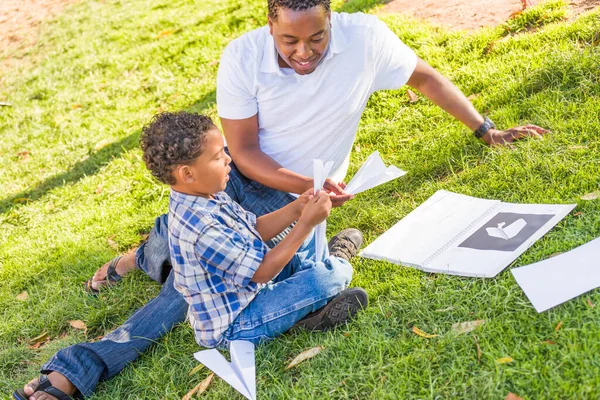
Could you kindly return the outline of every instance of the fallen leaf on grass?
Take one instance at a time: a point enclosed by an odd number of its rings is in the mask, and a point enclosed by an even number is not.
[[[104,139],[100,141],[94,146],[94,151],[98,151],[105,147],[109,144],[110,144],[110,141],[106,139]]]
[[[591,193],[590,193],[580,197],[582,201],[583,200],[588,201],[598,199],[600,196],[600,191],[596,191]]]
[[[20,160],[25,160],[29,159],[30,155],[30,151],[22,151],[17,153],[18,158],[22,159]]]
[[[197,393],[198,396],[203,393],[207,389],[211,382],[214,376],[214,373],[211,373],[210,375],[197,385],[185,395],[182,399],[183,400],[191,400],[192,396]]]
[[[345,337],[350,337],[351,335],[351,333],[349,332],[344,332],[343,335]]]
[[[103,187],[104,186],[100,185],[96,188],[95,192],[96,194],[100,194],[102,192],[103,188]]]
[[[116,250],[118,250],[118,244],[113,240],[116,235],[113,235],[109,237],[108,236],[107,241],[108,245],[112,248]]]
[[[70,107],[74,110],[81,109],[82,107],[82,105],[80,104],[74,104]]]
[[[589,306],[589,307],[594,308],[595,306],[595,304],[588,298],[587,297],[586,301]]]
[[[511,392],[509,392],[505,399],[506,400],[523,400],[522,398],[515,394]]]
[[[561,328],[563,325],[563,321],[561,321],[556,325],[555,330],[555,332],[558,332]]]
[[[475,94],[477,93],[473,94],[472,94],[467,97],[468,100],[472,101],[480,96],[478,95],[480,94]]]
[[[556,342],[550,340],[546,340],[542,342],[549,345],[556,345]]]
[[[287,370],[297,365],[302,362],[315,356],[321,352],[324,348],[322,346],[318,346],[305,351],[304,351],[294,358],[291,362],[285,369]]]
[[[83,321],[79,320],[69,320],[68,322],[70,325],[72,327],[79,330],[83,330],[85,334],[87,331],[87,327],[85,323]]]
[[[412,327],[412,332],[419,336],[426,338],[433,338],[439,336],[438,334],[429,334],[423,331],[417,327],[415,326]]]
[[[211,66],[215,66],[219,64],[220,60],[214,60],[212,61],[207,65]]]
[[[477,320],[473,321],[470,321],[452,324],[452,332],[456,333],[458,335],[470,332],[477,328],[485,323],[485,320]]]
[[[407,95],[409,99],[409,102],[412,103],[417,102],[419,99],[418,95],[409,89],[407,91]]]
[[[30,199],[25,197],[20,197],[12,200],[13,203],[16,204],[22,204],[26,203],[30,201]]]
[[[500,364],[511,363],[515,360],[510,357],[502,357],[496,360],[496,362]]]
[[[523,10],[519,10],[514,12],[509,15],[508,19],[512,19],[522,14],[523,12]]]
[[[164,30],[166,31],[162,31],[156,36],[159,38],[169,36],[173,34],[175,32],[172,30]]]
[[[29,300],[28,299],[28,293],[27,291],[23,291],[18,295],[16,296],[16,300],[23,301]]]
[[[573,214],[575,217],[579,217],[583,215],[584,214],[580,211],[576,212]]]
[[[478,363],[480,363],[482,352],[476,336],[474,336],[475,341],[476,345],[477,353],[477,357]]]
[[[38,348],[49,341],[49,333],[47,332],[43,332],[43,333],[31,339],[29,342],[30,345],[28,347],[31,349],[36,349]]]
[[[188,376],[192,376],[193,375],[205,367],[204,366],[203,364],[200,364],[195,367],[189,372]]]

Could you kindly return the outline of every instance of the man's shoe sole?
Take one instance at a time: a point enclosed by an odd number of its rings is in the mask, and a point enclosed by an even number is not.
[[[297,322],[297,326],[309,331],[325,331],[331,329],[340,324],[347,322],[357,313],[368,306],[368,296],[365,290],[361,288],[351,288],[343,291],[333,299],[315,315]]]

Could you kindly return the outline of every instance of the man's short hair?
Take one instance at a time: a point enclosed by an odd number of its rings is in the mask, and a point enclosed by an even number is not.
[[[172,173],[177,165],[191,165],[202,153],[206,140],[206,133],[215,127],[211,119],[207,116],[185,112],[164,112],[154,116],[149,124],[143,128],[140,140],[140,144],[143,151],[143,159],[147,167],[151,171],[152,175],[160,181],[172,186],[176,181]]]
[[[305,10],[321,5],[325,8],[326,11],[330,12],[330,0],[268,0],[268,15],[272,18],[270,19],[276,20],[278,15],[278,10],[281,8],[285,8],[290,9],[296,11],[300,11]]]

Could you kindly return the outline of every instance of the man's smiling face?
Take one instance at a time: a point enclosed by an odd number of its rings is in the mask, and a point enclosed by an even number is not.
[[[292,67],[295,72],[301,75],[309,74],[314,71],[325,54],[329,43],[331,30],[330,19],[331,15],[321,4],[309,9],[296,11],[286,8],[278,9],[276,20],[269,17],[270,32],[273,37],[279,56],[279,67]]]

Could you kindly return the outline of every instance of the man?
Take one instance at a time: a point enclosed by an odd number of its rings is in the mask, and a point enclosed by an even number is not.
[[[377,90],[396,89],[406,84],[416,89],[467,126],[478,138],[491,145],[504,145],[524,137],[538,137],[547,131],[532,125],[501,131],[488,119],[481,116],[457,87],[418,57],[376,17],[362,14],[331,14],[329,0],[268,0],[268,26],[249,32],[229,44],[222,55],[217,82],[217,105],[229,151],[235,164],[232,168],[232,184],[228,186],[228,194],[246,209],[260,216],[281,207],[295,198],[289,193],[300,194],[312,186],[311,167],[314,157],[334,161],[333,173],[324,185],[336,207],[351,199],[340,183],[346,174],[351,150],[360,118],[370,95]],[[95,290],[104,285],[115,283],[127,272],[137,267],[156,280],[166,282],[159,296],[138,311],[122,326],[99,342],[72,346],[59,352],[42,368],[42,372],[49,373],[47,386],[53,386],[70,396],[78,390],[86,396],[93,391],[98,380],[111,378],[155,340],[184,319],[187,304],[174,288],[166,237],[166,216],[160,216],[147,241],[136,253],[112,261],[103,266],[88,283],[88,287]],[[351,246],[360,239],[350,235],[339,240],[345,246]],[[35,378],[24,390],[29,396],[39,384]],[[45,400],[57,398],[38,392],[32,397]]]

